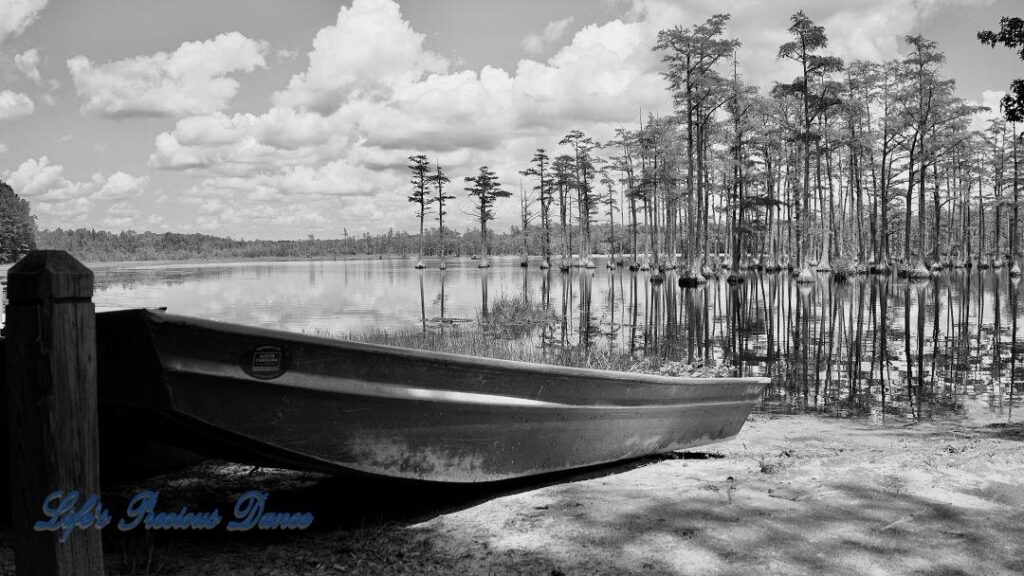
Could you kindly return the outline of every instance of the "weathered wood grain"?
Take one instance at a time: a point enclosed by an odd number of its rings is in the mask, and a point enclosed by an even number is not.
[[[11,486],[10,482],[11,470],[9,440],[6,359],[6,348],[4,339],[0,337],[0,527],[10,526],[11,520]]]
[[[99,530],[74,530],[65,542],[59,541],[57,532],[36,532],[32,525],[43,518],[42,503],[51,492],[76,490],[83,495],[100,494],[99,472],[94,305],[91,301],[93,286],[92,272],[63,251],[35,251],[26,256],[8,272],[8,296],[6,342],[8,417],[12,487],[12,512],[16,564],[18,576],[53,575],[99,576],[103,574],[102,544]]]

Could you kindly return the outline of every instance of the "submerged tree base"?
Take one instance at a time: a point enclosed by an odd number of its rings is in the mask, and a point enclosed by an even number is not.
[[[928,279],[932,277],[932,273],[923,263],[919,262],[916,266],[910,267],[905,267],[900,270],[898,276],[902,278],[915,279]]]
[[[688,269],[680,273],[678,284],[681,287],[686,287],[691,288],[700,286],[707,283],[707,280],[699,271]]]
[[[850,277],[859,273],[858,266],[852,260],[845,258],[840,258],[835,263],[831,272],[831,279],[834,281],[844,281]]]
[[[891,268],[887,262],[883,261],[883,262],[871,264],[868,268],[868,272],[871,274],[877,274],[882,275],[889,274]]]
[[[811,268],[805,266],[797,275],[795,281],[799,284],[810,284],[815,282],[815,278],[814,273],[809,269]]]

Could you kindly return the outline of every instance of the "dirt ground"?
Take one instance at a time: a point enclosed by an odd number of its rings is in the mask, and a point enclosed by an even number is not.
[[[735,440],[690,451],[531,483],[484,489],[439,489],[387,483],[354,483],[308,474],[208,464],[160,479],[161,508],[222,501],[251,488],[270,492],[269,508],[316,513],[313,528],[302,532],[199,533],[142,531],[104,533],[108,574],[255,575],[332,574],[513,574],[559,575],[620,574],[725,574],[1024,575],[1024,424],[882,424],[804,416],[753,415]],[[0,532],[0,574],[13,574],[9,532]],[[124,488],[122,494],[153,486],[152,481]]]

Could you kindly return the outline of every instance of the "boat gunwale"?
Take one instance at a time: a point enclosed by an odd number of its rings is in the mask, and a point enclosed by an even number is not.
[[[263,337],[370,353],[480,368],[505,370],[511,372],[541,374],[574,378],[586,377],[622,381],[641,382],[645,384],[674,386],[685,385],[758,385],[765,386],[772,381],[767,377],[675,377],[636,372],[628,372],[563,366],[423,350],[324,337],[271,328],[257,327],[163,312],[151,309],[136,309],[130,311],[143,313],[148,321],[158,325],[162,324],[175,325],[238,335],[245,337]],[[113,311],[101,314],[123,313],[128,311]]]
[[[737,404],[748,405],[754,400],[746,395],[733,399],[675,400],[670,402],[641,404],[578,404],[532,399],[521,396],[489,393],[469,392],[439,388],[425,388],[389,383],[345,378],[339,379],[327,375],[306,373],[295,379],[278,379],[262,381],[263,385],[313,393],[359,397],[370,397],[411,402],[488,406],[537,410],[549,409],[598,410],[671,409],[705,408]],[[176,365],[165,368],[166,375],[177,377],[209,376],[210,371]],[[216,378],[221,381],[245,384],[252,383],[250,378],[222,374]],[[359,390],[342,388],[340,380],[360,386]]]

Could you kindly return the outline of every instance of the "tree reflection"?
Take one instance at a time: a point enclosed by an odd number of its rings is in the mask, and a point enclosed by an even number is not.
[[[421,318],[422,332],[426,334],[427,328],[427,323],[425,301],[425,292],[424,287],[423,276],[421,273],[419,277],[420,305],[421,313]]]
[[[489,318],[488,278],[488,270],[484,267],[481,274],[481,314],[484,319]]]
[[[679,287],[671,270],[662,284],[648,282],[645,271],[574,269],[562,274],[518,268],[496,281],[532,305],[535,295],[544,309],[552,310],[555,320],[526,333],[545,349],[586,353],[646,355],[715,369],[715,373],[773,376],[765,399],[770,410],[817,411],[838,415],[923,418],[965,411],[965,399],[978,398],[1005,414],[1020,401],[1019,346],[1017,340],[1019,282],[1010,279],[1005,271],[948,271],[938,278],[915,282],[883,276],[855,276],[839,283],[822,274],[814,284],[797,285],[787,273],[750,273],[742,284],[731,285],[716,278],[698,288]],[[488,292],[501,268],[494,268],[479,275],[481,316],[491,313]],[[421,323],[427,317],[421,300]]]

